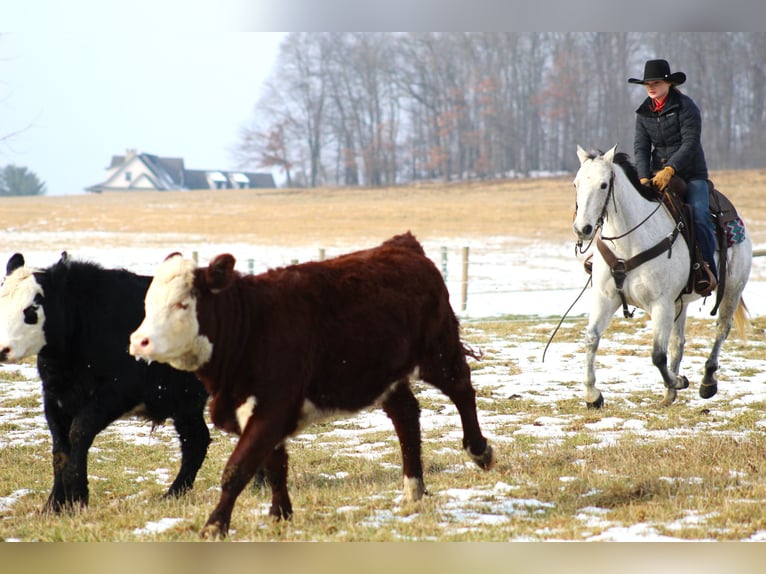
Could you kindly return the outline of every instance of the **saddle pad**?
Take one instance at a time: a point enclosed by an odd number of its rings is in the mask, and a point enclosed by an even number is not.
[[[745,228],[744,223],[738,215],[734,220],[727,221],[724,225],[729,248],[744,241],[745,237]]]

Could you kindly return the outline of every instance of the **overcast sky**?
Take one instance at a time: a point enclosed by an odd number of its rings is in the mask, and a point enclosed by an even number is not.
[[[237,169],[231,150],[237,144],[239,128],[250,120],[263,82],[271,73],[282,34],[250,32],[198,32],[149,33],[138,39],[128,32],[116,31],[82,34],[56,31],[52,33],[22,32],[0,35],[0,137],[18,131],[0,146],[0,165],[14,164],[26,166],[46,182],[49,194],[81,193],[84,187],[100,182],[112,155],[124,153],[127,148],[169,157],[182,157],[190,169]]]
[[[182,157],[188,169],[237,169],[232,152],[241,127],[250,121],[264,81],[271,74],[284,33],[255,31],[258,13],[241,0],[220,0],[214,3],[197,0],[125,0],[117,3],[106,0],[25,0],[0,4],[0,139],[0,166],[11,164],[28,167],[47,184],[49,194],[83,193],[83,188],[101,181],[112,155],[124,153],[127,148],[169,157]],[[270,2],[260,2],[260,8],[269,7]]]
[[[0,166],[11,164],[28,167],[47,184],[49,194],[83,193],[83,188],[100,182],[112,155],[123,153],[128,148],[164,156],[182,157],[189,169],[237,169],[232,150],[237,143],[240,128],[250,121],[264,81],[273,72],[278,46],[286,34],[267,30],[335,31],[534,30],[573,28],[617,29],[636,20],[623,20],[620,3],[604,4],[598,0],[585,0],[576,11],[569,0],[540,0],[532,4],[517,0],[506,3],[487,0],[213,0],[1,0],[0,13]],[[691,3],[713,4],[715,0],[679,0],[669,8],[660,0],[645,0],[651,5],[662,4],[663,22],[675,27],[688,19],[672,13]],[[731,24],[720,16],[709,20],[717,25]]]

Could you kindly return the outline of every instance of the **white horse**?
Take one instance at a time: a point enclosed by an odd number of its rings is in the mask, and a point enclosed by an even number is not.
[[[599,250],[595,250],[592,269],[593,296],[586,337],[585,401],[589,409],[603,406],[603,397],[595,385],[595,357],[601,337],[617,309],[628,304],[642,309],[650,315],[653,334],[652,362],[660,371],[665,387],[663,406],[673,404],[678,390],[688,387],[688,380],[679,374],[685,340],[684,335],[687,305],[701,296],[694,293],[683,294],[689,277],[690,261],[689,249],[672,216],[661,204],[644,198],[640,193],[637,172],[624,154],[615,154],[616,146],[605,153],[587,152],[578,145],[577,153],[581,165],[574,180],[577,204],[573,227],[579,243],[596,239],[598,232],[617,259],[626,261],[652,248],[657,255],[625,273],[621,296],[610,268]],[[741,296],[750,274],[752,246],[747,238],[728,249],[726,281],[716,324],[716,339],[705,365],[704,375],[699,391],[702,398],[711,398],[717,391],[716,373],[720,349],[735,319],[739,330],[744,333],[746,321],[746,308]]]

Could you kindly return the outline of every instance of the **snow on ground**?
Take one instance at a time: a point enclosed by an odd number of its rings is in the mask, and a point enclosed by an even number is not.
[[[469,330],[474,319],[515,315],[538,316],[551,333],[558,318],[574,300],[587,279],[571,243],[552,243],[508,237],[491,237],[484,240],[424,239],[425,251],[445,274],[453,305]],[[237,257],[239,270],[259,272],[271,267],[318,258],[320,245],[309,245],[301,248],[242,244],[210,244],[200,237],[122,237],[118,234],[48,234],[44,237],[0,232],[1,245],[13,246],[15,242],[34,247],[23,252],[30,266],[45,267],[55,262],[63,249],[75,258],[91,260],[107,267],[123,267],[138,273],[150,274],[169,252],[178,250],[189,256],[196,251],[202,265],[217,253],[230,252]],[[521,375],[490,367],[473,372],[475,387],[490,390],[493,397],[522,397],[543,403],[582,397],[580,344],[554,342],[543,363],[540,356],[548,336],[532,343],[492,340],[492,353],[520,367]],[[501,522],[511,513],[533,513],[546,507],[546,502],[514,498],[512,486],[499,481],[493,488],[457,489],[439,493],[450,520],[466,529]],[[605,358],[620,345],[619,337],[610,338],[608,331],[602,344],[598,369],[599,386],[608,400],[649,389],[658,399],[663,391],[655,377],[646,375],[651,368],[648,355]],[[31,380],[0,386],[0,401],[36,396],[40,403],[39,416],[21,419],[14,407],[0,408],[0,423],[13,423],[14,430],[0,435],[0,448],[24,442],[49,440],[35,367],[25,366],[21,370]],[[488,438],[499,446],[523,434],[554,441],[564,440],[569,420],[564,416],[541,416],[529,424],[521,424],[511,437],[496,431],[522,419],[511,414],[479,415]],[[348,441],[347,449],[364,458],[377,459],[385,444],[365,442],[365,434],[381,430],[390,432],[390,421],[381,411],[375,410],[337,421],[332,432]],[[592,540],[629,541],[672,541],[648,524],[611,525],[600,508],[583,507],[577,518],[599,528]],[[610,444],[625,432],[653,436],[694,433],[696,428],[650,431],[641,419],[606,417],[586,425],[596,431],[601,444]],[[722,392],[742,408],[753,402],[766,401],[766,378],[760,375],[747,381],[728,376],[725,349],[721,367]],[[755,258],[750,283],[743,294],[753,316],[766,314],[766,258]],[[456,411],[451,403],[437,412],[424,407],[421,420],[424,431],[443,428],[445,437],[459,445],[461,430],[455,425]],[[124,420],[106,430],[136,443],[150,443],[158,439],[142,421]],[[470,247],[467,307],[461,310],[461,255],[463,246]],[[159,534],[182,519],[168,518],[135,530],[139,533]],[[684,372],[702,373],[703,357],[685,357]],[[484,515],[463,502],[478,499],[491,501],[493,511]],[[0,500],[0,511],[9,511],[25,491],[16,491]],[[692,303],[690,316],[708,317],[711,301]],[[572,309],[570,316],[587,315],[588,293]],[[382,511],[368,520],[380,524],[403,519]],[[326,247],[327,257],[370,245]],[[696,408],[710,405],[688,390],[683,397]],[[168,469],[160,469],[154,479],[169,484],[171,477]],[[294,441],[310,443],[314,437],[309,429]],[[674,527],[680,529],[701,517],[690,515]],[[428,386],[418,389],[421,397],[440,394]],[[13,251],[0,254],[6,261]],[[173,432],[160,426],[155,432]],[[764,534],[752,539],[766,539]]]

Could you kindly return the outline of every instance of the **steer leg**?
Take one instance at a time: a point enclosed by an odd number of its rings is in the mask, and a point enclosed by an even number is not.
[[[290,519],[293,513],[292,506],[287,487],[288,461],[288,455],[283,443],[273,451],[264,464],[264,468],[266,480],[271,487],[272,493],[272,504],[268,514],[275,517],[279,520],[284,519]]]
[[[442,346],[432,355],[423,360],[420,365],[420,370],[423,380],[439,389],[449,397],[456,406],[460,415],[464,434],[463,441],[463,447],[475,463],[484,470],[489,470],[494,466],[495,460],[492,448],[481,432],[476,408],[475,393],[470,381],[470,369],[465,358],[465,352],[455,333],[455,342],[451,345],[454,351],[447,351],[448,347]]]
[[[67,465],[70,457],[71,447],[69,440],[69,433],[73,418],[59,408],[54,399],[50,399],[45,394],[44,399],[44,411],[46,419],[52,438],[52,452],[53,472],[54,476],[52,489],[44,508],[44,511],[60,512],[65,504],[65,490],[63,476],[63,470]]]
[[[268,479],[277,481],[277,485],[272,484],[272,503],[286,500],[279,509],[281,513],[288,514],[292,512],[287,494],[286,481],[286,469],[287,459],[283,446],[277,447],[289,433],[286,414],[275,413],[287,408],[283,406],[278,409],[270,409],[266,404],[256,409],[243,430],[236,446],[227,462],[222,475],[221,484],[222,491],[218,504],[209,517],[201,533],[204,539],[219,539],[227,536],[234,504],[240,493],[265,463]],[[261,413],[272,411],[268,417]],[[284,471],[278,468],[281,464],[285,466]]]
[[[411,390],[408,379],[402,379],[386,397],[382,404],[383,409],[392,421],[400,443],[403,461],[403,493],[405,501],[412,502],[420,500],[425,492],[423,477],[421,450],[421,436],[419,420],[420,410],[418,402]]]
[[[181,466],[175,479],[165,495],[167,497],[179,496],[192,488],[194,482],[199,469],[204,461],[210,441],[210,434],[201,410],[190,413],[184,413],[176,415],[173,420],[174,425],[179,437],[182,455]]]

